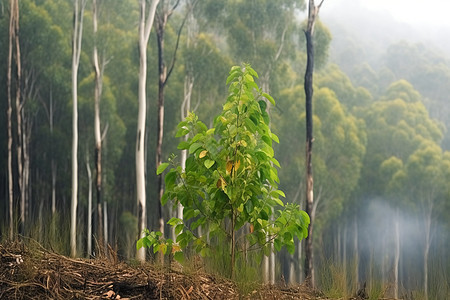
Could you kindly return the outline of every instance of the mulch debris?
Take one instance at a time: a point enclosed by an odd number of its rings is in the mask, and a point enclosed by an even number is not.
[[[260,285],[248,294],[241,294],[236,284],[227,279],[200,271],[192,272],[184,272],[179,270],[159,268],[148,264],[132,266],[116,259],[99,258],[93,259],[73,259],[45,249],[39,246],[30,247],[18,242],[0,245],[0,299],[187,299],[299,299],[310,300],[327,299],[322,295],[304,285],[297,286],[275,285]]]

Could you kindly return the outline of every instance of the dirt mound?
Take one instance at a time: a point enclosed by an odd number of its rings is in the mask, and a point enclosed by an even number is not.
[[[29,247],[21,243],[0,245],[0,299],[306,299],[325,299],[305,286],[290,287],[284,286],[271,286],[267,285],[259,286],[247,295],[241,294],[234,282],[225,279],[201,272],[187,274],[176,270],[160,269],[150,265],[132,266],[114,259],[72,259],[44,249],[39,246]]]

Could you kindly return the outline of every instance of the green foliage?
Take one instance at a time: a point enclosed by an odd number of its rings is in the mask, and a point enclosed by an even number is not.
[[[254,80],[258,75],[248,64],[243,67],[233,66],[226,81],[229,86],[229,95],[221,113],[215,118],[214,127],[210,129],[192,113],[179,124],[176,136],[181,137],[189,134],[189,139],[178,144],[178,149],[187,149],[189,154],[185,170],[175,164],[174,156],[169,160],[173,167],[165,175],[166,192],[162,198],[163,205],[169,200],[183,206],[184,219],[173,218],[167,223],[175,229],[177,245],[182,248],[192,245],[196,252],[204,256],[214,251],[214,246],[211,242],[214,238],[225,239],[235,246],[239,246],[239,241],[235,239],[235,233],[240,229],[249,244],[248,249],[257,249],[262,248],[265,254],[269,254],[272,241],[276,251],[280,251],[284,245],[291,254],[295,251],[294,238],[302,239],[306,237],[310,217],[295,204],[284,204],[280,197],[285,197],[284,193],[278,189],[278,161],[274,158],[273,141],[278,142],[278,137],[269,129],[269,116],[266,110],[268,102],[275,104],[274,98],[261,91]],[[148,247],[165,252],[165,245],[172,246],[172,242],[162,238],[160,233],[146,232],[146,236],[137,242],[137,247]],[[208,229],[210,236],[198,235],[196,229],[201,226]],[[158,168],[159,174],[169,165],[165,164]],[[250,230],[243,229],[249,223]]]

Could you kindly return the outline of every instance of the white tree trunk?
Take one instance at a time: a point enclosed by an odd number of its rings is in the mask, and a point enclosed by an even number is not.
[[[136,143],[136,164],[137,196],[139,219],[139,227],[140,237],[143,237],[143,231],[146,227],[147,222],[146,205],[145,175],[144,152],[145,125],[146,121],[146,89],[147,67],[147,47],[151,29],[159,0],[152,0],[148,13],[146,12],[146,0],[140,0],[139,43],[140,65],[139,76],[138,105],[137,138]],[[136,258],[141,261],[145,261],[145,249],[141,247],[137,252]]]
[[[87,219],[88,217],[87,224],[87,257],[90,257],[92,253],[92,178],[91,169],[90,167],[88,155],[86,155],[86,168],[88,176],[88,208]]]
[[[77,215],[78,193],[78,161],[77,157],[78,149],[78,120],[77,97],[77,88],[78,70],[81,48],[84,8],[86,4],[86,0],[74,0],[74,21],[73,28],[72,51],[72,93],[73,109],[72,132],[73,136],[72,143],[72,183],[71,206],[70,247],[70,253],[72,257],[75,257],[77,252],[76,233]]]
[[[108,241],[108,215],[107,204],[106,200],[103,204],[102,209],[103,207],[103,227],[104,233],[103,231],[105,249],[107,249]]]
[[[103,74],[106,63],[103,57],[102,64],[100,66],[97,44],[98,21],[99,9],[99,5],[98,0],[93,0],[93,30],[94,38],[93,61],[93,66],[95,73],[94,105],[94,131],[95,145],[94,154],[95,152],[96,186],[97,212],[95,219],[97,221],[95,222],[97,238],[100,244],[104,244],[106,249],[107,241],[104,232],[104,216],[102,206],[103,206],[102,191],[102,142],[103,138],[101,132],[100,107],[101,98],[102,94]]]
[[[7,114],[8,140],[8,186],[9,208],[9,237],[12,241],[14,234],[14,221],[13,198],[14,198],[13,191],[12,149],[12,83],[12,72],[13,52],[15,37],[16,16],[15,9],[17,7],[17,3],[14,1],[10,1],[10,12],[9,35],[8,65],[7,76],[8,103]]]
[[[358,231],[357,218],[355,213],[354,220],[354,228],[353,247],[354,265],[355,265],[354,270],[355,281],[356,285],[358,285],[359,277],[359,262],[358,243]]]
[[[399,210],[397,207],[394,223],[395,221],[395,246],[394,267],[394,298],[398,299],[399,279],[399,269],[400,249],[400,238],[399,217]]]
[[[423,252],[424,258],[423,270],[424,274],[424,286],[425,300],[428,300],[428,266],[429,252],[431,241],[431,231],[432,211],[432,205],[426,215],[425,222],[425,241],[424,254]]]

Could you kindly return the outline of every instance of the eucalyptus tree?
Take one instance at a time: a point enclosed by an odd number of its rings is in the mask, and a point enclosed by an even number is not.
[[[306,169],[306,202],[305,211],[310,215],[311,221],[309,228],[308,236],[306,240],[305,253],[305,268],[304,270],[306,278],[309,278],[311,285],[314,286],[315,276],[314,278],[313,251],[313,231],[314,217],[313,206],[314,198],[312,164],[313,127],[313,114],[312,110],[313,90],[314,55],[314,44],[313,40],[315,23],[324,0],[322,0],[316,7],[314,0],[309,0],[308,9],[308,19],[307,26],[305,31],[307,60],[304,82],[305,98],[306,124],[306,161],[305,165]]]
[[[103,75],[106,62],[105,56],[103,57],[101,65],[99,61],[98,46],[98,23],[100,4],[97,0],[92,0],[92,18],[93,26],[94,44],[92,58],[95,75],[94,104],[94,125],[95,147],[95,158],[96,180],[95,179],[96,187],[97,209],[97,229],[97,237],[100,243],[104,242],[107,243],[107,235],[103,233],[102,194],[102,141],[101,132],[100,109],[100,103],[102,95]],[[91,226],[88,226],[88,246],[92,240],[90,234],[91,230]],[[92,248],[88,247],[88,253],[90,254]],[[91,214],[88,213],[89,220],[91,220]]]
[[[13,138],[12,127],[12,102],[13,94],[15,94],[16,104],[20,101],[20,88],[21,72],[20,55],[19,32],[19,4],[18,0],[11,0],[10,3],[9,30],[8,55],[7,78],[7,99],[8,103],[7,110],[8,145],[8,186],[9,208],[9,238],[13,240],[14,230],[14,219],[13,210],[14,212],[13,204],[14,192],[13,187],[14,181],[13,177],[12,156],[12,142]],[[20,143],[17,147],[18,154],[19,178],[19,187],[21,187],[21,171],[20,167],[21,163],[20,148]],[[15,66],[16,72],[14,73],[16,77],[15,84],[15,90],[13,93],[13,61]],[[18,115],[18,120],[19,122],[20,109]],[[17,105],[15,109],[19,109]],[[19,129],[20,122],[17,127]],[[21,222],[25,222],[23,218]]]
[[[152,28],[157,6],[160,0],[152,0],[148,8],[146,8],[147,0],[140,0],[139,38],[139,53],[140,63],[139,74],[138,101],[139,105],[138,112],[136,143],[136,148],[135,152],[136,158],[136,180],[137,196],[139,220],[139,230],[142,236],[147,223],[145,176],[145,163],[144,161],[145,145],[144,141],[145,137],[146,109],[146,102],[147,60],[147,51],[148,41]],[[137,249],[137,259],[141,261],[145,260],[145,249]]]
[[[158,70],[159,74],[158,79],[158,113],[156,147],[156,169],[162,162],[162,147],[164,132],[164,91],[170,77],[174,68],[178,50],[180,35],[186,19],[182,22],[178,31],[177,40],[174,51],[170,58],[170,62],[168,66],[167,64],[165,56],[165,39],[166,27],[170,18],[180,3],[180,0],[176,0],[172,1],[168,0],[162,0],[156,12],[155,26],[158,54]],[[161,203],[161,198],[163,194],[163,187],[162,176],[158,176],[158,183],[157,187],[158,191],[158,198],[157,196],[158,206],[159,229],[164,235],[164,222]],[[190,14],[188,10],[186,14]]]

